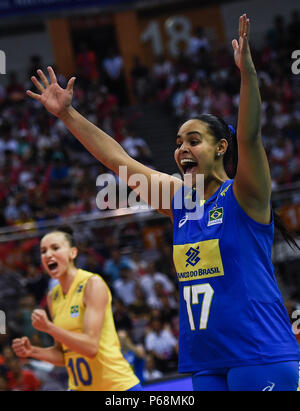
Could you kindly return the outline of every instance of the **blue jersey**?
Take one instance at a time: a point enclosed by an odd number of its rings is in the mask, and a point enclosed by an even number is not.
[[[299,350],[275,277],[271,258],[274,230],[274,223],[266,224],[259,223],[250,218],[237,202],[233,190],[233,180],[226,180],[213,196],[202,205],[197,207],[199,216],[195,218],[195,214],[184,206],[176,210],[179,198],[184,202],[185,193],[183,188],[176,193],[172,201],[174,230],[174,241],[173,254],[179,285],[180,298],[179,321],[180,330],[179,341],[179,372],[195,372],[203,370],[248,365],[256,365],[289,360],[299,360]],[[196,191],[192,190],[188,196],[195,195]]]
[[[124,357],[130,365],[132,368],[136,376],[137,376],[141,383],[145,382],[144,381],[144,377],[145,361],[144,359],[137,356],[134,352],[130,350],[126,352],[122,350],[122,353]]]

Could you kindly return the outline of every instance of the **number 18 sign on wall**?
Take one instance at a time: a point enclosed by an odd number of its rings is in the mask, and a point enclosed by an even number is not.
[[[130,84],[131,79],[130,74],[135,56],[139,56],[144,64],[146,64],[149,68],[153,66],[157,56],[163,55],[170,59],[176,59],[181,53],[186,51],[188,46],[189,41],[197,27],[202,27],[211,42],[221,43],[224,44],[226,40],[221,11],[218,7],[202,8],[192,8],[173,9],[169,12],[158,8],[149,10],[137,11],[125,11],[114,14],[114,22],[120,51],[123,57],[125,72],[128,84]]]
[[[138,15],[138,22],[140,30],[140,41],[142,46],[142,50],[145,63],[152,64],[155,58],[160,55],[164,55],[176,59],[181,53],[186,51],[191,37],[194,35],[194,32],[197,27],[202,27],[210,40],[224,43],[225,37],[221,13],[219,8],[207,8],[199,9],[177,10],[171,13],[157,13],[157,16],[147,17],[146,12],[142,15]]]

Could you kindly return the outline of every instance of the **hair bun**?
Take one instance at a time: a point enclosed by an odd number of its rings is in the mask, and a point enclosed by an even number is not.
[[[74,232],[71,226],[66,225],[62,225],[58,227],[56,231],[62,232],[70,235],[73,236]]]

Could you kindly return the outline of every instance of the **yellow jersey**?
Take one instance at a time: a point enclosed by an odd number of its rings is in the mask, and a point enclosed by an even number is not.
[[[72,351],[67,346],[62,345],[65,363],[69,378],[69,389],[77,391],[126,391],[139,383],[138,379],[133,372],[129,364],[124,358],[122,354],[119,340],[116,332],[111,305],[112,299],[110,290],[102,278],[98,275],[79,269],[75,278],[67,294],[63,294],[60,284],[54,287],[51,293],[51,313],[54,324],[66,330],[78,333],[82,333],[85,308],[83,301],[84,292],[87,282],[92,276],[97,275],[104,283],[108,293],[109,298],[101,331],[98,352],[95,358],[89,358]]]

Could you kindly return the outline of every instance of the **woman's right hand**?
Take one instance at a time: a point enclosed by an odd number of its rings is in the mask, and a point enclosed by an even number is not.
[[[31,344],[28,338],[27,337],[23,337],[21,338],[13,339],[12,348],[17,356],[23,358],[31,357],[32,353],[32,349]]]
[[[62,89],[57,82],[57,78],[51,66],[47,68],[49,75],[50,83],[42,70],[36,70],[40,78],[41,82],[34,76],[30,77],[33,83],[41,94],[34,93],[27,89],[27,95],[41,102],[44,106],[49,112],[57,117],[63,117],[64,113],[66,113],[71,106],[71,103],[73,95],[73,88],[75,80],[75,76],[71,78],[68,83],[66,89]]]

